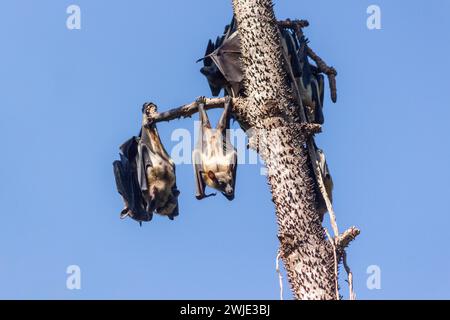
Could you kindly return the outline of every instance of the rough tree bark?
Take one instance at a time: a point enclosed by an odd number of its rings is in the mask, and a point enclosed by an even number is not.
[[[283,57],[281,41],[273,8],[272,0],[233,0],[233,7],[241,40],[242,62],[245,92],[244,97],[233,99],[233,113],[242,128],[249,128],[249,146],[257,150],[265,162],[268,170],[268,180],[275,204],[280,244],[280,252],[295,299],[339,299],[337,276],[337,266],[345,254],[344,248],[359,234],[359,229],[351,228],[342,234],[328,240],[318,210],[315,174],[308,151],[308,139],[316,133],[320,132],[320,126],[302,122],[301,108],[289,85],[288,70]],[[152,116],[154,122],[166,121],[180,117],[188,117],[197,111],[196,103],[192,103],[185,106]],[[220,107],[224,100],[220,99],[207,99],[208,108]]]
[[[288,77],[283,61],[281,42],[271,0],[233,0],[234,11],[241,39],[242,65],[244,71],[246,98],[244,103],[235,105],[239,121],[256,130],[260,129],[264,136],[256,135],[259,143],[252,141],[251,146],[258,148],[268,170],[268,178],[272,193],[278,221],[281,255],[294,294],[297,299],[336,299],[336,281],[334,252],[330,243],[326,239],[320,216],[317,210],[314,177],[308,156],[308,151],[305,145],[309,134],[313,134],[313,128],[300,124],[299,110],[288,84]]]

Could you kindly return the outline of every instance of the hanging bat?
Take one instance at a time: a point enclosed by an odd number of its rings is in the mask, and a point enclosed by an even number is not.
[[[308,58],[306,48],[307,40],[303,38],[298,42],[295,34],[291,31],[286,29],[281,30],[282,45],[287,61],[290,65],[292,72],[293,80],[291,76],[289,80],[290,80],[292,87],[297,86],[298,92],[306,111],[308,122],[313,123],[323,124],[324,120],[322,111],[324,87],[323,86],[323,75],[320,74],[318,69],[310,64]],[[296,92],[297,90],[292,90]]]
[[[316,150],[316,154],[323,181],[328,197],[331,203],[333,202],[333,196],[332,194],[334,185],[333,180],[331,175],[327,164],[325,155],[322,149],[319,149],[314,143]],[[322,217],[328,210],[324,199],[322,194],[318,191],[319,196],[318,207],[318,211]]]
[[[243,93],[243,73],[240,62],[241,57],[240,40],[234,17],[231,24],[226,26],[224,34],[216,40],[215,45],[210,39],[204,58],[198,61],[204,60],[204,67],[200,70],[202,74],[206,76],[213,96],[218,96],[223,88],[226,94],[235,97]],[[299,39],[296,33],[289,29],[280,26],[282,45],[292,69],[302,102],[305,107],[309,123],[324,124],[323,106],[324,98],[324,78],[319,69],[309,62],[308,53],[308,41],[303,35]]]
[[[146,211],[150,216],[154,212],[167,217],[172,220],[179,214],[178,209],[178,198],[179,192],[176,186],[176,180],[175,165],[162,144],[155,124],[148,124],[148,115],[156,109],[155,104],[149,103],[144,105],[143,112],[142,128],[138,145],[137,168],[137,174],[138,180],[146,206]]]
[[[288,61],[291,65],[292,70],[294,78],[299,78],[302,74],[301,66],[298,57],[299,46],[296,40],[295,35],[290,30],[284,29],[280,29],[283,49],[286,54]]]
[[[234,17],[231,23],[225,27],[224,36],[218,37],[214,45],[210,39],[205,53],[205,57],[197,61],[203,60],[204,66],[200,71],[207,79],[213,96],[218,96],[223,88],[227,94],[233,96],[237,96],[242,89],[243,74],[240,62],[241,55],[239,34],[238,34]]]
[[[139,184],[137,177],[137,165],[136,161],[139,137],[133,137],[126,141],[120,148],[121,151],[120,156],[120,160],[114,161],[113,165],[114,173],[117,189],[124,202],[125,206],[120,215],[122,219],[129,216],[138,221],[149,221],[153,217],[147,213],[145,207],[146,207]]]
[[[237,164],[237,153],[231,142],[229,136],[225,133],[229,129],[229,125],[231,102],[231,98],[227,97],[225,103],[224,110],[216,129],[212,129],[208,116],[204,108],[204,98],[199,98],[197,102],[199,111],[200,121],[200,127],[198,141],[197,145],[194,149],[192,155],[194,168],[196,187],[196,198],[199,200],[216,194],[205,195],[205,187],[208,186],[222,193],[230,201],[234,199]]]
[[[299,40],[298,60],[301,71],[300,75],[297,79],[297,84],[303,105],[307,108],[307,114],[309,122],[313,123],[322,124],[324,123],[323,109],[324,89],[324,78],[317,68],[311,65],[308,58],[307,47],[308,41],[303,35]]]

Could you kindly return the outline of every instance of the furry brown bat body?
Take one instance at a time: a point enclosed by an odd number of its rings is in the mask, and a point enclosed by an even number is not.
[[[161,142],[156,126],[148,123],[148,117],[150,113],[156,111],[156,106],[150,103],[143,106],[143,114],[142,125],[139,137],[133,137],[123,144],[120,148],[121,149],[120,160],[113,162],[115,179],[118,191],[123,199],[125,206],[121,213],[121,218],[130,217],[140,223],[152,220],[153,212],[168,217],[171,219],[178,215],[178,199],[179,192],[176,186],[175,164],[170,158]]]
[[[156,106],[152,104],[145,104],[143,110],[143,115],[141,137],[138,148],[140,152],[141,158],[140,164],[144,166],[144,170],[138,170],[138,177],[146,204],[146,212],[155,212],[161,215],[167,216],[172,220],[178,213],[178,203],[177,198],[179,194],[176,185],[175,165],[162,144],[155,125],[148,125],[148,114],[155,110]],[[145,176],[141,175],[145,172]]]
[[[210,196],[205,194],[205,189],[206,185],[220,192],[229,200],[234,200],[235,183],[237,166],[237,153],[225,131],[229,128],[229,116],[231,105],[231,98],[226,99],[225,107],[216,129],[212,129],[207,115],[204,109],[204,99],[200,98],[198,102],[199,113],[201,122],[200,127],[199,140],[196,147],[193,152],[193,162],[195,174],[196,188],[196,196],[198,200]]]

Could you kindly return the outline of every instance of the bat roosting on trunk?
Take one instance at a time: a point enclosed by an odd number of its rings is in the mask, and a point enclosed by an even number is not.
[[[204,57],[198,61],[203,60],[204,64],[200,71],[206,77],[213,96],[218,96],[223,88],[225,93],[233,97],[245,95],[243,88],[243,72],[241,66],[241,57],[240,38],[236,26],[235,18],[232,22],[226,26],[224,34],[218,38],[214,44],[210,39]],[[323,108],[324,90],[324,77],[319,68],[311,64],[309,60],[309,54],[308,41],[303,35],[299,36],[289,28],[280,25],[280,33],[284,51],[292,68],[294,80],[299,88],[301,99],[307,110],[308,121],[312,123],[324,124]]]

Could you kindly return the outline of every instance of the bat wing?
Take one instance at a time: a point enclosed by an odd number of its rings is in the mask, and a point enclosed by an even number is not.
[[[178,197],[180,193],[175,183],[173,187],[172,186],[171,194],[163,210],[166,211],[166,214],[170,220],[172,220],[179,215],[179,210]]]
[[[324,93],[325,83],[324,76],[321,74],[317,74],[317,79],[319,86],[319,99],[320,105],[323,109],[324,103]]]
[[[283,30],[282,33],[283,38],[286,45],[287,52],[287,56],[290,57],[290,61],[293,73],[295,78],[297,78],[301,76],[301,68],[300,63],[298,58],[297,47],[294,37],[293,37],[291,32],[287,30]]]
[[[146,211],[148,215],[152,215],[154,210],[154,202],[150,194],[150,190],[148,189],[149,183],[147,174],[148,170],[153,167],[152,159],[155,152],[154,148],[152,144],[151,138],[147,130],[143,127],[141,133],[139,142],[138,146],[137,167],[137,174],[139,186],[144,200],[146,205]]]
[[[231,23],[226,27],[225,35],[225,39],[228,39],[231,35],[237,31],[237,27],[236,22],[234,15],[233,16]]]
[[[233,84],[241,85],[243,78],[243,74],[240,61],[241,56],[240,43],[240,39],[239,34],[236,32],[230,36],[230,38],[226,39],[221,46],[214,51],[211,55],[212,59],[228,83]]]
[[[314,116],[314,122],[318,124],[322,124],[324,123],[324,119],[322,107],[320,98],[321,94],[320,93],[320,85],[318,81],[317,82],[318,78],[314,77],[314,78],[311,82],[312,99],[315,105]]]
[[[205,183],[202,176],[203,166],[203,162],[202,155],[204,150],[203,146],[204,142],[204,127],[210,128],[211,126],[207,115],[203,107],[202,103],[197,104],[199,108],[200,128],[199,126],[198,140],[192,154],[192,159],[193,163],[196,189],[196,193],[195,195],[198,200],[205,198]]]
[[[136,166],[137,176],[140,188],[142,192],[148,192],[148,184],[146,172],[148,167],[152,167],[151,157],[150,154],[153,151],[149,147],[145,140],[147,140],[141,136],[138,146],[138,151],[136,159]]]
[[[231,168],[233,180],[233,185],[232,183],[233,191],[233,199],[234,197],[235,187],[236,183],[237,169],[238,160],[237,157],[237,153],[235,149],[234,151],[232,164],[231,162]]]
[[[144,140],[146,144],[151,150],[152,153],[160,156],[173,167],[175,167],[173,161],[170,157],[161,140],[156,125],[153,125],[149,128],[145,130],[147,130],[148,138]]]
[[[210,54],[214,52],[215,48],[215,46],[211,39],[208,42],[206,50],[204,56],[196,61],[197,63],[203,61],[204,68],[205,67],[210,67],[213,63],[212,58],[211,60]]]
[[[304,87],[306,88],[310,84],[311,76],[311,67],[309,63],[307,52],[307,47],[308,41],[303,35],[299,40],[298,60],[301,68],[301,79]]]
[[[127,213],[134,219],[140,221],[147,221],[151,220],[151,216],[149,217],[145,211],[144,206],[144,202],[137,176],[136,163],[138,151],[138,143],[135,136],[125,142],[120,148],[122,153],[120,155],[120,161],[115,161],[113,164],[114,174],[116,182],[116,186],[118,191],[121,195],[126,205],[127,212],[122,213]]]
[[[197,61],[198,62],[203,60],[203,66],[199,71],[207,78],[210,89],[213,96],[218,96],[222,90],[223,84],[225,81],[222,75],[215,64],[212,58],[211,59],[211,55],[216,49],[216,45],[210,40],[209,40],[205,54],[203,58]],[[216,41],[217,44],[220,43],[219,37]]]
[[[201,199],[205,197],[205,183],[202,176],[203,167],[202,164],[202,150],[197,147],[193,150],[193,157],[192,155],[193,160],[194,172],[195,177],[196,193],[195,195],[197,199]],[[202,139],[201,137],[198,139]]]

